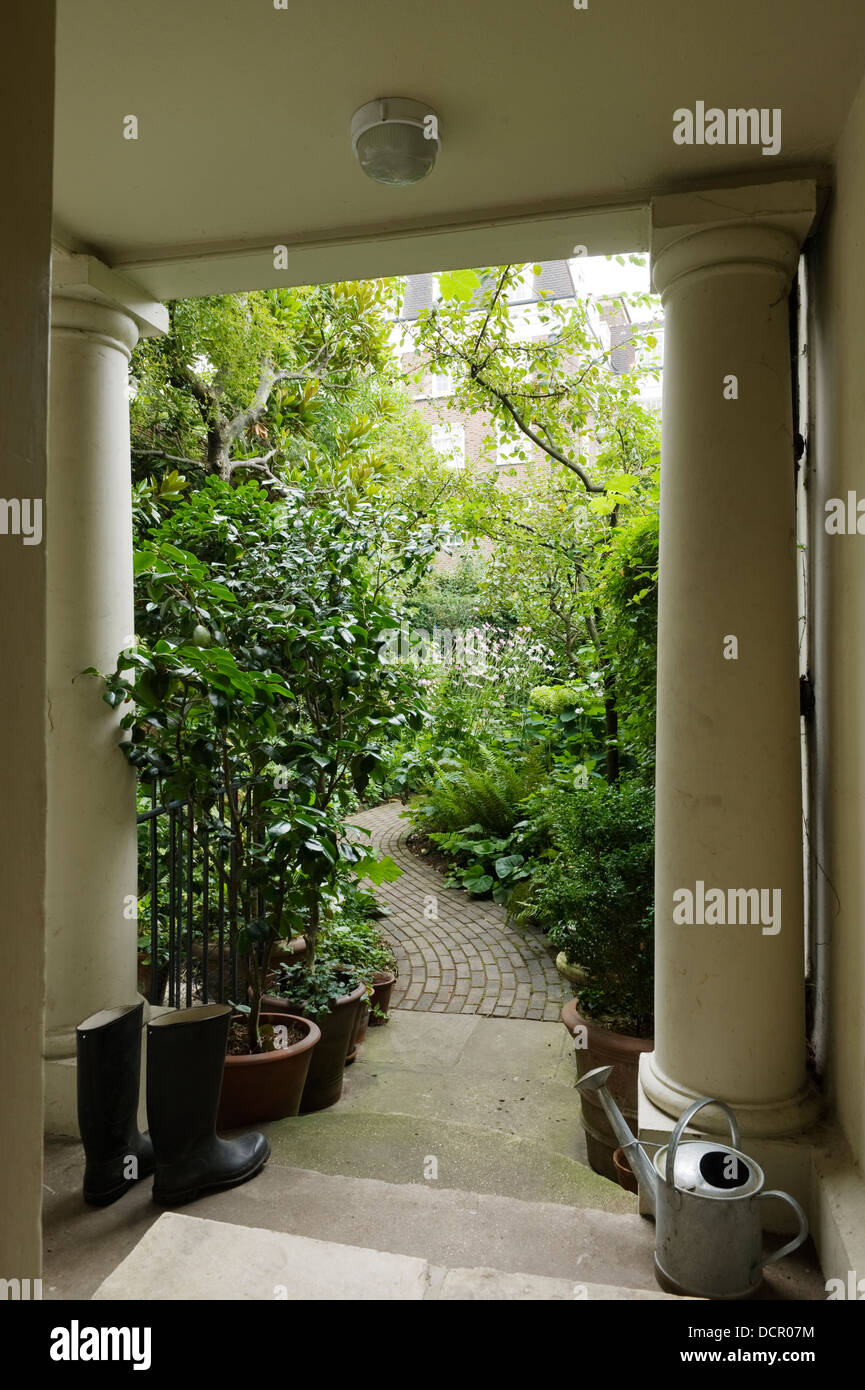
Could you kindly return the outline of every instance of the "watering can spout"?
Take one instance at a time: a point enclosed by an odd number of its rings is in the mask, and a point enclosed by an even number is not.
[[[613,1130],[652,1209],[656,1211],[657,1177],[653,1166],[642,1147],[631,1131],[624,1117],[606,1087],[606,1083],[613,1070],[613,1066],[603,1066],[586,1073],[577,1083],[577,1089],[582,1093],[596,1093]]]

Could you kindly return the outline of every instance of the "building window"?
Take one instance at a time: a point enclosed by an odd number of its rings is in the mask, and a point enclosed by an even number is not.
[[[451,397],[454,392],[454,379],[452,373],[428,373],[422,379],[421,388],[413,395],[413,400],[442,399]]]
[[[428,394],[430,398],[438,398],[449,397],[453,395],[453,377],[451,373],[441,373],[439,374],[430,374],[429,379],[429,387]]]
[[[447,467],[458,468],[465,465],[465,431],[462,425],[451,423],[442,423],[432,426],[431,435],[432,448],[445,460]]]

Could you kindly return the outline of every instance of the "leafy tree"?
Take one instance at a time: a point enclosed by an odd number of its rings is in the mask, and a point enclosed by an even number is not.
[[[610,373],[609,360],[613,349],[601,349],[592,331],[587,301],[542,300],[536,310],[541,336],[528,336],[507,296],[527,267],[510,265],[481,271],[463,271],[440,277],[441,299],[433,308],[422,312],[417,319],[417,347],[434,371],[448,371],[454,376],[456,408],[474,414],[488,411],[500,428],[504,439],[522,450],[523,461],[531,460],[530,444],[577,476],[588,494],[599,498],[599,510],[611,511],[633,488],[632,465],[642,454],[640,431],[646,416],[638,405],[639,381],[635,372]],[[633,329],[631,344],[639,370],[657,370],[652,355],[657,345],[654,334]],[[589,432],[608,454],[616,439],[619,449],[600,461],[599,476],[590,476],[588,452],[582,443]],[[647,296],[631,296],[632,301],[650,302]]]
[[[537,311],[542,335],[528,337],[507,297],[525,267],[509,266],[480,272],[464,271],[441,277],[442,299],[418,319],[418,347],[434,371],[449,371],[455,378],[455,403],[460,410],[489,415],[529,468],[526,479],[503,487],[500,471],[469,467],[460,471],[459,485],[449,505],[455,529],[492,545],[482,590],[488,605],[528,626],[560,655],[562,679],[597,676],[603,695],[607,780],[618,778],[622,737],[618,680],[625,667],[621,652],[631,615],[623,612],[608,623],[608,604],[642,605],[644,637],[653,615],[654,584],[641,565],[641,583],[626,594],[627,586],[615,585],[612,567],[626,556],[631,524],[637,524],[645,540],[656,524],[658,493],[658,432],[656,416],[640,404],[637,373],[613,373],[592,332],[585,303],[542,302]],[[637,762],[648,762],[653,733],[646,718],[626,721]],[[638,365],[650,371],[657,339],[635,329],[633,345]],[[626,678],[631,692],[655,682],[649,646],[642,642],[640,673]],[[639,694],[643,716],[647,700]]]
[[[169,305],[170,329],[164,338],[143,340],[133,357],[134,398],[132,408],[133,457],[138,481],[148,469],[170,464],[198,477],[215,474],[225,481],[256,476],[275,492],[284,492],[283,469],[309,471],[337,460],[348,468],[365,461],[376,426],[375,406],[387,413],[388,384],[393,395],[393,372],[388,340],[396,282],[375,281],[298,289],[281,289],[173,302]],[[377,375],[385,397],[377,401],[369,379]]]

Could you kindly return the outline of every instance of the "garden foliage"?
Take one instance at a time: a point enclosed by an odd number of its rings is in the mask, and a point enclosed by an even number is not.
[[[209,832],[215,882],[224,874],[233,935],[249,953],[253,982],[249,1040],[256,1045],[257,1007],[275,941],[303,932],[308,958],[290,968],[291,985],[314,1010],[332,999],[341,965],[365,978],[389,958],[361,884],[391,873],[347,826],[357,804],[394,794],[411,800],[415,826],[449,863],[449,882],[504,903],[590,972],[582,1007],[636,1032],[651,1024],[651,893],[659,479],[657,418],[640,404],[635,373],[611,373],[585,305],[541,304],[542,337],[519,333],[509,295],[524,266],[443,274],[440,300],[417,323],[419,347],[432,369],[453,374],[458,407],[491,421],[489,450],[504,440],[526,472],[472,466],[450,471],[437,459],[395,364],[388,338],[399,286],[393,281],[261,292],[172,304],[170,334],[141,344],[133,361],[133,437],[137,639],[106,678],[106,698],[122,711],[125,756],[166,800],[192,801]],[[635,333],[634,359],[652,371],[653,335]],[[445,549],[461,555],[450,574],[430,567]]]

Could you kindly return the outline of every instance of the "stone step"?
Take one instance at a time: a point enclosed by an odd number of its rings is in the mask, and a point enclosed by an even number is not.
[[[371,1248],[174,1213],[164,1213],[94,1293],[94,1300],[163,1301],[167,1300],[296,1301],[545,1300],[572,1301],[652,1299],[663,1300],[671,1298],[657,1289],[635,1289],[478,1267],[441,1267],[424,1259]]]
[[[275,1156],[252,1182],[199,1199],[181,1214],[228,1228],[237,1226],[424,1262],[433,1270],[451,1272],[448,1288],[474,1289],[452,1297],[507,1298],[565,1297],[564,1292],[538,1294],[535,1280],[563,1281],[573,1299],[575,1284],[657,1293],[653,1266],[654,1223],[633,1213],[600,1210],[422,1183],[329,1174],[284,1164]],[[138,1183],[122,1201],[103,1209],[86,1208],[79,1196],[83,1158],[79,1144],[70,1141],[50,1146],[46,1171],[46,1215],[45,1296],[50,1299],[89,1298],[164,1214],[150,1200],[150,1181]],[[772,1299],[824,1299],[823,1281],[811,1255],[803,1250],[768,1269],[764,1297]],[[591,1297],[618,1297],[622,1294],[595,1293]]]
[[[503,1273],[650,1291],[657,1289],[654,1271],[655,1222],[630,1211],[609,1211],[423,1183],[393,1182],[296,1168],[272,1158],[259,1178],[232,1191],[205,1198],[195,1204],[195,1215],[423,1259],[435,1267],[489,1269]],[[825,1299],[824,1282],[810,1245],[777,1264],[769,1265],[759,1299]],[[768,1237],[766,1249],[783,1242],[783,1237]]]
[[[653,1225],[634,1214],[462,1189],[433,1182],[409,1181],[404,1171],[399,1182],[318,1171],[285,1163],[280,1144],[261,1174],[242,1186],[201,1198],[183,1212],[213,1222],[268,1230],[424,1260],[435,1267],[492,1269],[508,1274],[653,1289]],[[53,1141],[47,1155],[45,1286],[47,1298],[88,1298],[163,1214],[150,1200],[150,1180],[137,1184],[121,1201],[105,1209],[87,1208],[80,1199],[83,1152],[75,1141]],[[532,1145],[516,1147],[513,1157],[527,1165],[526,1178],[531,1179]],[[334,1127],[330,1137],[348,1139],[348,1132]],[[270,1125],[271,1139],[281,1126]]]
[[[271,1143],[275,1162],[332,1175],[376,1179],[395,1184],[418,1184],[431,1188],[448,1188],[624,1214],[636,1211],[636,1199],[577,1160],[552,1149],[542,1142],[499,1130],[426,1116],[336,1108],[263,1126]]]
[[[284,1165],[274,1156],[256,1180],[232,1190],[197,1200],[193,1211],[204,1218],[277,1231],[421,1259],[445,1268],[480,1267],[518,1274],[654,1290],[654,1224],[632,1213],[611,1212],[420,1183],[390,1183],[379,1179],[331,1174]]]

